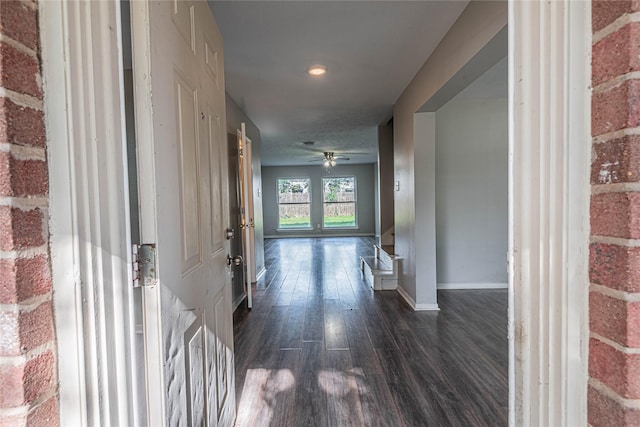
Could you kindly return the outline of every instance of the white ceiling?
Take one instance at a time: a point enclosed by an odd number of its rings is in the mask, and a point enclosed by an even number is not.
[[[309,160],[320,158],[323,151],[365,154],[349,154],[350,163],[368,163],[377,161],[377,125],[390,119],[394,103],[465,7],[468,1],[209,1],[224,39],[226,90],[261,130],[263,166],[307,164]],[[318,62],[328,67],[327,75],[314,79],[306,73],[307,67]],[[312,147],[303,145],[302,141],[316,141]]]

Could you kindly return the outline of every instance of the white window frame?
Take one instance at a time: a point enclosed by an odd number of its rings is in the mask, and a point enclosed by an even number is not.
[[[295,176],[291,177],[280,177],[276,178],[276,192],[275,192],[277,211],[277,219],[278,223],[277,227],[277,231],[281,232],[292,231],[309,230],[313,230],[312,205],[313,199],[312,186],[312,182],[311,177],[307,176]],[[309,226],[293,227],[282,227],[280,223],[280,208],[279,210],[281,204],[279,198],[279,181],[282,180],[303,180],[303,179],[308,181],[309,185],[308,189],[309,197]]]
[[[322,225],[323,229],[340,230],[358,229],[358,204],[357,179],[355,175],[343,175],[341,176],[325,176],[321,177],[322,199]],[[331,226],[326,225],[325,221],[324,208],[325,203],[351,203],[349,202],[325,202],[325,179],[335,179],[337,178],[352,178],[354,182],[354,200],[353,202],[355,206],[355,225],[351,226]]]

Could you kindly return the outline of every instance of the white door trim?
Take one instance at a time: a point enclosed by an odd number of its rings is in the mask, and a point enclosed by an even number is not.
[[[43,61],[44,101],[49,162],[51,255],[57,342],[60,407],[60,425],[137,425],[136,405],[131,405],[136,396],[135,367],[129,358],[133,353],[133,312],[130,270],[130,245],[123,92],[120,2],[84,2],[40,1],[39,5]]]
[[[509,206],[510,248],[509,327],[510,361],[510,425],[525,426],[550,425],[559,426],[586,425],[588,342],[588,275],[590,124],[590,65],[591,3],[567,0],[547,2],[509,0],[509,94],[510,161]]]
[[[156,214],[155,155],[152,105],[151,70],[151,37],[149,1],[131,1],[131,27],[135,115],[136,119],[135,128],[138,155],[137,160],[140,213],[140,238],[142,243],[154,243],[158,241]],[[143,328],[145,336],[145,389],[147,417],[147,425],[161,427],[166,424],[165,405],[164,354],[161,344],[162,339],[161,304],[160,285],[142,288],[142,306],[148,308],[143,311]],[[157,347],[149,349],[149,343],[158,343]]]

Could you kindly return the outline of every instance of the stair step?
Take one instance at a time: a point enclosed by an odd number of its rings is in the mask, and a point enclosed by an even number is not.
[[[364,256],[366,257],[361,257],[363,262],[371,269],[374,274],[379,273],[377,274],[388,273],[393,273],[392,265],[384,263],[382,260],[373,256]]]
[[[393,247],[384,245],[385,250],[380,246],[374,245],[375,256],[365,256],[361,257],[361,268],[366,279],[371,285],[374,290],[395,290],[398,286],[398,265],[398,258],[393,255]],[[387,252],[388,250],[391,254]]]

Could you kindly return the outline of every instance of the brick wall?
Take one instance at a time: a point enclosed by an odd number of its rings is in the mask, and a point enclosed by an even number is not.
[[[40,66],[37,2],[28,0],[18,1],[1,0],[0,5],[0,383],[0,426],[56,426],[59,422],[58,412],[55,338],[52,303],[52,288],[48,244],[48,180]]]
[[[622,1],[593,1],[592,6],[593,29],[592,66],[592,131],[593,139],[591,220],[590,271],[590,320],[588,414],[589,423],[594,426],[640,426],[640,21],[640,1]]]

